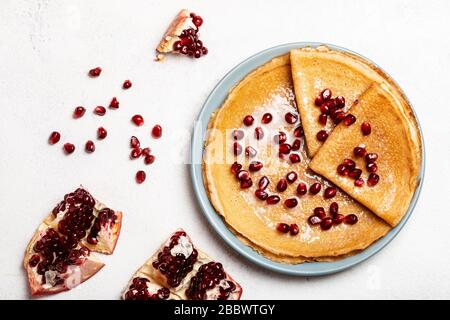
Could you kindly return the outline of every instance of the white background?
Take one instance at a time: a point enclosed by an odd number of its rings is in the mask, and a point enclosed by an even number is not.
[[[450,268],[449,141],[450,1],[443,1],[165,1],[101,1],[1,0],[0,5],[0,192],[0,299],[29,299],[26,276],[21,264],[25,247],[40,221],[64,194],[83,184],[97,197],[113,208],[124,210],[124,223],[115,254],[104,258],[107,266],[94,277],[72,291],[48,297],[52,299],[117,299],[132,274],[157,248],[176,227],[184,227],[197,245],[225,265],[226,269],[244,288],[243,299],[404,298],[450,298]],[[195,201],[187,164],[190,136],[194,120],[208,94],[223,75],[239,62],[258,51],[280,44],[295,41],[316,41],[336,44],[358,52],[375,61],[398,81],[414,105],[424,132],[427,162],[425,181],[420,199],[411,219],[396,239],[381,252],[364,263],[342,273],[318,278],[291,277],[269,272],[248,262],[229,249],[208,225]],[[202,39],[211,52],[207,57],[195,61],[185,58],[171,57],[161,64],[152,61],[154,49],[170,20],[183,6],[203,16]],[[132,134],[138,135],[143,143],[151,146],[157,158],[153,166],[145,167],[148,177],[144,184],[138,186],[134,180],[135,171],[144,167],[142,161],[128,161],[128,141]],[[82,150],[83,142],[95,136],[95,130],[101,124],[109,130],[108,139],[98,144],[96,152],[89,155]],[[121,101],[120,110],[108,112],[103,119],[90,114],[95,105],[107,105],[113,95]],[[164,127],[164,138],[153,141],[148,133],[155,122]],[[47,144],[48,134],[55,129],[62,133],[62,141],[54,147]],[[79,149],[70,156],[65,156],[60,148],[65,140],[75,143]],[[135,112],[145,116],[146,126],[139,128],[132,126],[129,119]],[[76,121],[70,118],[76,105],[84,105],[88,110],[84,118]],[[87,78],[86,71],[100,65],[104,71],[98,79]],[[135,85],[128,91],[121,90],[121,83],[129,77]]]

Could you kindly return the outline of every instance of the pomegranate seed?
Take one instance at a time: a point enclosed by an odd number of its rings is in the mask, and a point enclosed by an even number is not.
[[[283,144],[287,139],[287,137],[285,133],[280,131],[277,135],[274,136],[274,142],[277,144]]]
[[[116,97],[113,97],[109,105],[109,108],[118,109],[119,107],[119,102]]]
[[[98,77],[101,73],[102,69],[99,67],[95,67],[97,68],[94,68],[90,70],[89,71],[89,75],[92,77]]]
[[[286,180],[290,183],[292,183],[296,181],[298,176],[296,172],[293,171],[289,172],[286,176]]]
[[[80,106],[76,107],[73,114],[73,118],[77,119],[82,117],[85,113],[86,109],[84,107]]]
[[[322,97],[323,96],[319,95],[315,98],[315,105],[319,107],[320,107],[323,103],[324,102]]]
[[[173,46],[173,49],[176,51],[180,51],[182,47],[182,45],[181,41],[176,41]]]
[[[343,163],[347,169],[351,170],[355,168],[356,167],[356,163],[353,160],[349,159],[344,159]]]
[[[291,224],[290,227],[290,234],[293,236],[297,235],[299,232],[299,228],[297,224]]]
[[[193,24],[198,28],[203,24],[203,20],[200,16],[196,15],[198,16],[193,17]]]
[[[130,158],[132,159],[136,159],[140,157],[142,153],[142,150],[138,147],[133,149],[132,149],[130,153]]]
[[[349,171],[348,176],[353,179],[359,179],[362,173],[362,170],[357,168],[354,169]]]
[[[125,80],[123,84],[123,89],[129,89],[132,85],[131,81],[129,80]]]
[[[299,163],[300,161],[300,156],[297,154],[291,154],[290,153],[289,158],[292,164],[293,163]]]
[[[289,154],[291,150],[291,145],[287,144],[288,143],[285,143],[281,144],[279,148],[279,152],[283,154]]]
[[[337,173],[342,176],[343,176],[347,175],[349,170],[346,166],[345,164],[342,164],[338,165],[337,169]]]
[[[144,159],[144,163],[147,165],[148,165],[152,164],[155,160],[155,156],[150,154],[147,154]]]
[[[345,98],[342,96],[337,96],[335,99],[335,104],[337,108],[341,108],[340,109],[345,107]]]
[[[102,140],[107,137],[107,132],[105,128],[101,127],[100,126],[97,130],[97,135],[98,139]]]
[[[307,187],[305,183],[299,183],[299,185],[297,187],[297,194],[301,196],[306,194],[307,192]]]
[[[241,170],[237,173],[236,177],[237,177],[239,181],[244,181],[250,179],[250,175],[248,171],[246,170]]]
[[[153,127],[151,132],[153,137],[154,138],[158,139],[159,138],[162,136],[162,127],[158,124]]]
[[[254,172],[258,171],[263,168],[263,163],[259,161],[255,161],[251,162],[249,166],[249,170],[252,172]]]
[[[136,173],[136,182],[139,184],[143,183],[145,181],[146,177],[146,173],[143,171],[141,170]]]
[[[280,201],[280,197],[276,195],[272,195],[270,196],[266,199],[266,203],[270,205],[272,205],[276,204]]]
[[[53,145],[60,141],[60,133],[56,131],[53,131],[50,135],[48,141],[49,144],[52,145]]]
[[[262,118],[262,122],[263,124],[267,124],[271,122],[272,120],[272,115],[269,113],[265,113]]]
[[[296,151],[300,149],[301,144],[301,140],[297,139],[295,139],[292,145],[292,148],[290,148],[294,151]]]
[[[321,130],[316,134],[317,140],[318,140],[322,142],[323,142],[328,138],[328,134],[325,130]]]
[[[94,113],[100,116],[104,116],[106,112],[106,108],[102,106],[98,106],[94,109]]]
[[[322,219],[317,216],[313,215],[312,215],[308,218],[308,222],[312,225],[316,225],[321,223]]]
[[[379,181],[379,175],[375,173],[370,173],[368,178],[367,181],[367,185],[373,187],[371,186],[375,186]]]
[[[30,267],[36,267],[40,261],[40,256],[36,254],[35,254],[29,259],[29,263]]]
[[[248,115],[244,117],[243,122],[246,126],[251,126],[253,124],[254,120],[253,116],[249,115]]]
[[[357,224],[358,219],[356,215],[354,214],[349,214],[344,217],[343,221],[345,224],[354,225],[356,222]]]
[[[286,199],[284,203],[287,208],[293,208],[298,205],[298,200],[294,198],[288,198],[290,199]]]
[[[364,180],[361,178],[359,178],[354,181],[354,185],[357,187],[362,187],[364,183]]]
[[[325,218],[326,216],[325,209],[322,207],[316,207],[313,211],[314,215],[320,218],[321,219]]]
[[[369,172],[374,173],[377,171],[377,167],[376,163],[368,163],[366,166],[366,168]]]
[[[366,149],[363,147],[362,147],[359,146],[354,148],[353,152],[356,157],[364,157],[366,153]]]
[[[315,194],[314,195],[320,192],[321,188],[321,184],[319,183],[315,183],[311,185],[309,190],[311,194]]]
[[[253,184],[251,179],[249,178],[246,180],[240,181],[240,186],[242,189],[246,189],[251,187],[252,185]]]
[[[324,197],[327,199],[333,198],[336,195],[337,189],[333,187],[327,187],[324,192]]]
[[[257,127],[256,129],[255,127],[255,137],[257,140],[261,140],[264,136],[264,132],[262,128],[261,127]]]
[[[334,217],[337,213],[338,214],[339,207],[337,202],[332,202],[330,205],[329,210],[330,214]]]
[[[332,95],[332,91],[329,89],[327,88],[323,90],[320,94],[321,97],[323,101],[327,101],[327,100],[331,99]]]
[[[70,154],[74,152],[75,148],[74,144],[70,143],[65,143],[63,147],[66,154]]]
[[[203,52],[199,49],[195,49],[194,52],[194,57],[197,58],[197,59],[201,57],[202,53]]]
[[[286,122],[290,124],[294,124],[298,120],[298,116],[297,115],[290,112],[289,112],[285,114],[285,118]]]
[[[232,134],[232,138],[235,140],[241,140],[244,136],[244,131],[242,130],[233,130]]]
[[[328,218],[324,218],[321,222],[320,225],[321,229],[325,231],[330,229],[332,226],[333,222],[332,218],[326,217]]]
[[[375,153],[368,153],[367,155],[366,153],[365,159],[366,163],[373,163],[378,159],[378,155]]]
[[[134,115],[131,119],[133,123],[137,126],[142,126],[144,124],[144,120],[142,116],[138,114],[136,115]]]
[[[242,152],[242,147],[238,142],[234,142],[233,145],[233,152],[235,156],[237,156],[241,154]]]
[[[294,131],[294,136],[298,138],[302,137],[303,133],[304,133],[303,128],[302,126],[298,126]]]
[[[290,226],[288,224],[284,223],[278,223],[277,228],[278,231],[282,233],[288,233],[290,230]]]
[[[363,134],[364,135],[366,136],[370,134],[371,132],[371,125],[367,122],[363,122],[361,125],[361,130]]]
[[[328,115],[330,113],[330,109],[328,105],[329,104],[322,104],[320,107],[321,114],[324,115]]]
[[[328,117],[327,116],[327,115],[322,113],[319,117],[318,119],[319,123],[323,124],[321,125],[326,125]]]
[[[332,118],[335,124],[339,124],[345,117],[345,113],[341,110],[337,110],[333,113],[332,114]]]
[[[86,152],[91,153],[95,151],[95,145],[93,141],[92,140],[88,140],[85,145],[85,148]]]
[[[265,176],[262,176],[259,181],[258,184],[258,188],[261,190],[265,190],[269,184],[270,183],[269,179]]]
[[[343,120],[343,122],[346,126],[350,126],[351,125],[356,121],[356,117],[355,116],[351,114],[347,114]]]
[[[283,178],[281,179],[280,179],[277,185],[277,190],[281,192],[285,191],[287,189],[288,183],[287,185],[287,180]]]
[[[237,162],[234,162],[231,166],[231,172],[235,175],[241,170],[242,166],[242,165]]]
[[[130,147],[133,148],[139,148],[140,146],[140,142],[138,138],[134,136],[132,136],[130,140]]]
[[[209,54],[208,53],[208,49],[206,47],[202,47],[201,51],[202,49],[202,54],[205,55]]]
[[[258,188],[255,192],[255,196],[259,199],[262,200],[266,200],[268,196],[268,193],[263,190],[259,189]]]
[[[245,149],[245,153],[246,157],[252,158],[256,156],[257,154],[257,150],[250,146],[247,146]]]
[[[341,224],[344,220],[344,215],[340,214],[336,214],[333,218],[333,224],[335,225],[337,225]]]

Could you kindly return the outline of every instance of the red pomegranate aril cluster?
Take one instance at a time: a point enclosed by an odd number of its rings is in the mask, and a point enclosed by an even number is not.
[[[339,209],[337,202],[332,202],[329,208],[329,212],[330,216],[327,216],[324,207],[316,207],[313,211],[313,213],[308,219],[309,224],[313,226],[320,225],[321,229],[324,231],[330,230],[333,225],[338,225],[342,223],[351,224],[355,224],[358,219],[356,215],[352,214],[345,216],[338,213]]]
[[[102,106],[98,106],[94,109],[94,113],[100,116],[104,116],[106,113],[106,108]]]
[[[108,208],[104,208],[102,209],[101,209],[90,230],[89,234],[87,238],[88,243],[92,244],[96,244],[98,241],[97,237],[99,232],[100,232],[102,226],[107,226],[108,224],[110,228],[112,228],[116,221],[117,217],[114,211]]]
[[[161,272],[165,276],[167,280],[167,284],[171,287],[177,287],[186,276],[190,272],[192,271],[194,265],[197,260],[198,254],[197,250],[193,247],[192,253],[187,257],[180,253],[179,253],[174,256],[171,253],[171,249],[178,244],[180,237],[186,237],[186,233],[183,231],[178,231],[171,237],[169,245],[164,247],[161,252],[159,252],[156,260],[152,262],[153,267]]]
[[[203,23],[203,19],[197,15],[191,14],[192,21],[196,28],[190,28],[183,30],[180,36],[179,35],[179,40],[175,42],[173,46],[173,50],[180,53],[191,57],[198,58],[208,53],[208,49],[204,46],[202,41],[199,38],[199,33],[198,35],[199,28]]]
[[[197,273],[192,278],[189,286],[186,292],[186,296],[191,300],[207,300],[207,291],[219,286],[219,296],[216,298],[219,300],[226,300],[230,297],[231,293],[235,291],[236,285],[231,281],[226,281],[226,274],[221,263],[215,262],[211,262],[201,265]]]
[[[154,293],[149,292],[147,283],[150,281],[147,278],[137,277],[132,280],[132,284],[130,286],[128,290],[125,294],[125,300],[149,301],[150,300],[167,300],[170,295],[170,290],[164,287],[159,289]]]

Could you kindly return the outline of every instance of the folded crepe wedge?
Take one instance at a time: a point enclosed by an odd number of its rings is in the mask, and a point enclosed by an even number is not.
[[[323,143],[317,139],[317,133],[322,130],[330,133],[336,124],[329,118],[325,125],[319,122],[319,117],[321,114],[321,110],[315,103],[316,98],[324,89],[330,89],[333,97],[342,96],[345,100],[344,112],[348,111],[349,108],[358,97],[362,93],[374,82],[381,83],[386,80],[380,70],[369,64],[364,60],[358,56],[348,53],[332,50],[325,46],[320,46],[316,48],[309,47],[292,50],[290,55],[295,93],[297,99],[297,103],[305,134],[308,154],[311,158],[315,155]]]
[[[385,83],[380,85],[374,84],[360,96],[357,103],[351,107],[351,112],[356,118],[356,122],[349,126],[341,123],[337,126],[311,161],[309,166],[312,170],[328,179],[392,226],[397,225],[407,210],[418,183],[418,178],[421,162],[421,142],[417,123],[410,107],[398,88]],[[337,167],[345,159],[352,159],[362,171],[361,178],[365,181],[361,187],[356,187],[352,178],[338,174]],[[355,157],[353,149],[362,145],[368,153],[375,153],[378,157],[376,161],[377,171],[372,175],[378,175],[379,179],[375,185],[370,186],[369,174],[366,157]],[[361,124],[365,122],[370,123],[371,132],[368,136],[363,134]]]

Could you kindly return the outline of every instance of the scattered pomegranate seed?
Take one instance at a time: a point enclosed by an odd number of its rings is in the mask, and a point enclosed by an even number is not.
[[[270,183],[269,179],[265,176],[262,176],[259,181],[258,184],[258,188],[261,190],[265,190],[269,184]]]
[[[336,110],[336,111],[332,113],[332,117],[333,121],[335,124],[339,124],[344,119],[346,115],[345,114],[342,110]]]
[[[286,122],[290,124],[294,124],[298,120],[298,116],[297,115],[290,112],[289,112],[285,114],[285,118]]]
[[[116,97],[113,97],[109,105],[110,108],[117,109],[119,108],[119,102]]]
[[[299,232],[299,228],[297,224],[291,224],[290,227],[290,234],[293,236],[297,235]]]
[[[144,120],[142,116],[138,114],[134,115],[131,119],[133,123],[137,126],[142,126],[144,124]]]
[[[294,131],[294,136],[298,138],[301,138],[304,133],[303,128],[302,126],[298,126]]]
[[[322,219],[326,217],[325,209],[322,207],[316,207],[313,211],[315,216],[320,217],[318,218]]]
[[[335,104],[337,108],[344,108],[345,106],[345,98],[342,96],[337,96],[335,99]]]
[[[333,187],[327,187],[324,192],[324,197],[327,199],[333,198],[336,195],[337,189]]]
[[[338,214],[339,207],[337,202],[332,202],[330,205],[329,210],[330,214],[334,217],[337,213]]]
[[[141,148],[137,147],[133,149],[132,149],[130,153],[130,158],[132,159],[136,159],[140,157],[142,152]]]
[[[318,141],[324,142],[328,137],[328,133],[324,130],[319,130],[321,131],[317,132],[316,136]]]
[[[239,181],[244,181],[249,179],[250,177],[250,173],[246,170],[240,170],[237,174],[237,176],[235,177],[237,177]]]
[[[89,75],[92,77],[98,77],[101,73],[102,69],[99,67],[95,67],[97,68],[94,68],[90,70],[89,71]]]
[[[193,17],[193,24],[198,28],[203,24],[203,20],[200,16],[196,15],[197,16]]]
[[[249,166],[249,170],[252,172],[254,172],[258,171],[263,168],[263,163],[259,161],[255,161],[251,162]]]
[[[234,142],[233,145],[233,152],[235,156],[237,156],[241,154],[242,152],[242,147],[238,142]]]
[[[349,214],[344,217],[343,222],[346,224],[353,225],[358,222],[358,217],[354,214]]]
[[[307,185],[304,183],[299,183],[299,185],[297,187],[297,194],[300,196],[305,195],[307,192]]]
[[[332,91],[329,89],[327,88],[323,90],[320,94],[321,97],[323,101],[327,101],[327,100],[331,99],[332,95]]]
[[[237,162],[234,162],[231,167],[231,172],[235,175],[241,170],[242,166],[242,165]]]
[[[337,169],[337,173],[342,176],[343,176],[347,175],[349,170],[346,166],[345,164],[342,164],[338,165]]]
[[[300,161],[300,156],[297,154],[293,153],[289,155],[289,160],[290,158],[291,163],[299,163]]]
[[[95,151],[95,145],[93,141],[92,140],[88,140],[85,145],[85,151],[89,153],[91,153]]]
[[[77,119],[82,117],[85,113],[86,109],[84,107],[80,106],[76,107],[73,114],[73,118]]]
[[[134,136],[132,136],[130,140],[130,147],[133,148],[139,148],[140,146],[140,142],[138,138]]]
[[[104,116],[106,112],[106,108],[102,106],[98,106],[94,109],[94,113],[100,116]]]
[[[257,154],[257,150],[250,146],[247,146],[245,149],[245,153],[246,157],[251,158],[255,157]]]
[[[261,127],[257,127],[256,129],[255,127],[255,137],[257,140],[261,140],[264,136],[264,132],[262,128]]]
[[[289,154],[291,150],[291,145],[287,144],[288,143],[284,143],[279,146],[279,152],[283,154]]]
[[[322,219],[315,215],[311,215],[308,219],[308,222],[312,225],[316,225],[321,223]]]
[[[318,122],[322,124],[322,125],[326,125],[327,121],[328,118],[326,114],[321,114],[318,119]]]
[[[351,170],[355,168],[356,167],[356,163],[353,160],[349,159],[344,159],[343,163],[347,169]]]
[[[284,203],[287,208],[293,208],[298,205],[298,200],[294,198],[288,198],[290,199],[286,199]]]
[[[240,186],[242,189],[246,189],[251,187],[252,185],[253,184],[251,179],[249,177],[249,179],[241,181],[240,182]]]
[[[366,168],[369,172],[374,173],[377,171],[377,164],[375,163],[367,163]]]
[[[366,153],[366,149],[363,147],[362,147],[359,146],[354,148],[353,152],[356,157],[364,157]]]
[[[154,138],[158,139],[159,138],[162,136],[162,127],[158,124],[153,127],[151,132],[153,137]]]
[[[277,228],[278,231],[282,233],[288,233],[290,230],[290,226],[288,224],[284,223],[278,223]]]
[[[371,125],[367,122],[363,122],[361,125],[361,130],[363,134],[364,135],[366,136],[370,134],[371,132]]]
[[[272,205],[276,204],[280,201],[280,197],[276,195],[272,195],[270,196],[266,199],[266,203],[270,205]]]
[[[148,165],[152,164],[155,160],[155,156],[150,154],[146,154],[148,155],[145,155],[144,162],[147,166]]]
[[[364,183],[364,180],[361,178],[359,178],[354,181],[354,185],[357,187],[362,187]]]
[[[379,181],[379,175],[375,173],[370,173],[368,178],[367,181],[367,185],[371,187],[376,185]]]
[[[288,185],[287,180],[283,178],[281,179],[280,179],[277,185],[277,190],[280,192],[282,192],[286,190]]]
[[[321,222],[320,225],[321,229],[325,231],[330,229],[332,226],[333,222],[332,218],[326,217],[328,218],[324,218]]]
[[[98,139],[102,140],[107,137],[107,132],[105,128],[101,127],[100,126],[97,130],[97,135]]]
[[[286,134],[284,132],[280,131],[277,135],[274,136],[274,142],[277,144],[282,144],[286,142],[287,138]]]
[[[244,136],[244,131],[242,130],[236,129],[238,130],[233,130],[232,134],[232,138],[235,140],[241,140]]]
[[[294,151],[296,151],[300,149],[301,145],[301,140],[297,139],[295,139],[292,145],[292,148],[290,148]]]
[[[48,141],[49,144],[52,145],[53,145],[60,141],[60,133],[56,131],[53,131],[50,135]]]
[[[314,195],[320,192],[321,188],[321,184],[319,183],[315,183],[311,185],[309,190],[311,194],[315,194]]]
[[[265,113],[262,118],[262,123],[267,124],[271,122],[272,121],[272,117],[271,113]]]
[[[357,179],[359,179],[362,173],[362,170],[357,168],[350,170],[348,174],[349,177],[356,180]]]
[[[136,182],[139,184],[143,183],[146,179],[146,173],[144,171],[140,170],[141,171],[137,171],[136,176]]]
[[[330,113],[330,109],[328,105],[329,104],[322,104],[320,107],[321,114],[324,115],[328,115]]]
[[[338,225],[342,223],[343,222],[345,217],[343,216],[345,215],[340,214],[336,214],[333,218],[333,223],[334,225]]]
[[[355,116],[351,114],[347,114],[343,120],[343,122],[346,126],[350,126],[351,125],[356,121],[356,117]]]
[[[262,200],[266,200],[268,197],[268,193],[261,189],[257,189],[256,191],[255,189],[255,195],[258,199]]]
[[[125,80],[123,84],[123,89],[128,89],[132,86],[132,82],[129,80]]]
[[[367,155],[366,153],[365,159],[366,163],[373,163],[378,159],[378,155],[375,153],[368,153]]]
[[[249,115],[248,115],[244,117],[243,122],[246,126],[251,126],[253,124],[254,120],[253,116]]]
[[[286,176],[286,180],[290,183],[292,183],[296,181],[298,176],[296,172],[293,171],[289,172]]]
[[[65,143],[63,147],[66,154],[70,154],[74,152],[75,148],[74,144],[70,143]]]

